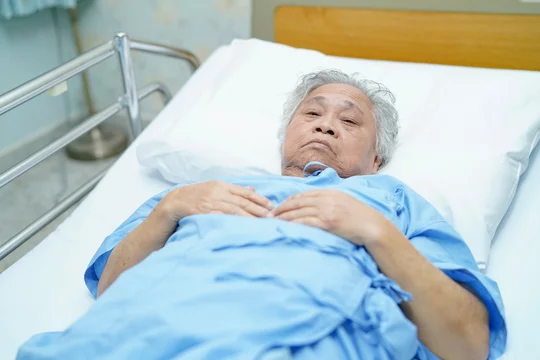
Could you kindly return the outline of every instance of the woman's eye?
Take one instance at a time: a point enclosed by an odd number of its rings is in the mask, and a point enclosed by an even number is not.
[[[351,124],[355,124],[355,121],[353,120],[347,119],[342,120],[346,123]]]
[[[307,115],[312,116],[320,116],[319,113],[313,111],[309,111],[308,113],[307,111]]]

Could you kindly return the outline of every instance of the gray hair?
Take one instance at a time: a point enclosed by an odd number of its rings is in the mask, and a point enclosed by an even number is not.
[[[388,163],[396,146],[398,132],[399,128],[398,120],[398,113],[394,105],[395,101],[395,97],[389,89],[383,85],[374,81],[360,78],[356,73],[349,75],[337,70],[322,70],[304,75],[300,80],[297,86],[289,96],[285,103],[282,118],[282,124],[279,133],[279,137],[282,150],[285,139],[287,128],[301,103],[314,90],[322,86],[330,84],[344,84],[352,86],[360,90],[370,99],[372,106],[372,112],[375,123],[376,131],[376,154],[381,161],[381,167]]]

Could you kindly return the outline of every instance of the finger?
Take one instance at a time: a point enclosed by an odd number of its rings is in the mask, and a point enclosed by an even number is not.
[[[236,205],[226,202],[221,202],[217,204],[216,203],[216,208],[210,213],[219,213],[231,215],[234,215],[250,217],[254,217],[252,214],[240,207]]]
[[[326,229],[323,222],[318,218],[313,216],[309,216],[305,217],[297,218],[293,220],[292,221],[292,222],[305,225],[314,227],[326,230]]]
[[[266,217],[270,210],[269,209],[258,204],[244,197],[232,194],[222,200],[233,205],[241,208],[245,211],[255,216],[260,217]]]
[[[330,190],[326,189],[328,190],[312,190],[304,192],[297,194],[290,198],[300,197],[309,198],[314,198],[330,195],[333,191],[337,191],[335,190]]]
[[[269,199],[248,188],[231,184],[230,190],[234,195],[240,196],[253,202],[269,210],[273,209],[274,205]]]
[[[298,209],[305,207],[316,207],[317,203],[317,198],[300,196],[294,196],[287,199],[282,204],[272,211],[272,214],[277,217],[281,214],[290,211]]]
[[[288,221],[292,221],[300,218],[313,216],[316,217],[320,211],[316,208],[312,207],[305,207],[297,209],[288,211],[280,213],[279,216],[275,216],[279,219]]]

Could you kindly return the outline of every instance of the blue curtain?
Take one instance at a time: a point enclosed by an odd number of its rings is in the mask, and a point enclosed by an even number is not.
[[[0,16],[1,16],[7,19],[10,19],[15,16],[25,16],[46,8],[58,6],[66,8],[73,8],[77,5],[77,0],[0,0]]]

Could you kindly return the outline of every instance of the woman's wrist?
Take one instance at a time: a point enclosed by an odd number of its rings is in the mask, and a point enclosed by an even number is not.
[[[395,236],[395,231],[399,231],[392,222],[379,213],[375,213],[377,214],[365,223],[358,222],[358,226],[363,227],[363,231],[359,231],[359,233],[365,233],[364,238],[360,241],[366,248],[384,246],[387,241],[391,238]]]
[[[169,206],[160,202],[149,215],[145,221],[153,231],[156,231],[163,236],[170,236],[174,231],[178,225],[179,220],[171,210]]]

